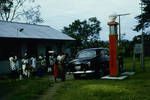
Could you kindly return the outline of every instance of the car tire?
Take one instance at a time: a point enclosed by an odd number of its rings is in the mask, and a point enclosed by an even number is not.
[[[103,67],[103,71],[104,75],[108,75],[109,73],[109,62],[104,62]]]

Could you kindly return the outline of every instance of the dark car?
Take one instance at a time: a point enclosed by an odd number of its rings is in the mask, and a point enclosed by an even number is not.
[[[109,52],[107,48],[88,48],[90,49],[85,49],[78,52],[76,56],[73,60],[69,62],[69,68],[71,72],[72,70],[75,79],[80,78],[82,76],[94,76],[95,78],[99,78],[100,76],[107,75],[109,72]]]

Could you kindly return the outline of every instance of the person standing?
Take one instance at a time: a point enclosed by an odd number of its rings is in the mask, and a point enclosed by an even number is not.
[[[15,65],[17,70],[19,69],[19,61],[17,56],[14,56]]]
[[[46,56],[43,56],[41,60],[41,65],[43,73],[44,76],[45,72],[47,72],[46,61]]]
[[[35,69],[36,67],[36,59],[33,55],[33,57],[31,57],[30,61],[31,59],[31,67]]]
[[[17,56],[14,56],[15,65],[16,69],[17,76],[19,76],[19,80],[22,80],[22,69],[19,65],[19,61]]]
[[[46,61],[44,57],[40,56],[39,56],[37,60],[37,74],[40,78],[41,77],[44,75],[44,70],[46,65]]]
[[[53,70],[54,80],[56,83],[58,76],[58,62],[56,60],[53,67]]]
[[[62,81],[65,81],[66,79],[66,63],[65,65],[66,61],[65,63],[66,58],[66,54],[64,52],[62,55],[61,67],[62,65],[62,73],[61,77]]]
[[[24,76],[29,77],[30,77],[30,72],[28,67],[29,65],[28,57],[27,53],[25,53],[23,58],[22,61],[22,71]]]
[[[10,66],[11,76],[14,80],[16,78],[16,74],[17,72],[16,71],[15,60],[13,56],[9,57]]]
[[[58,65],[58,72],[60,77],[62,81],[65,81],[65,68],[63,67],[65,67],[64,63],[65,57],[66,57],[64,53],[60,53],[57,57]]]
[[[36,57],[34,56],[30,58],[30,65],[33,73],[31,74],[35,75],[36,67],[36,62],[37,64]]]
[[[54,69],[53,68],[55,61],[54,55],[54,51],[50,51],[48,52],[49,54],[49,63],[47,72],[53,72]]]

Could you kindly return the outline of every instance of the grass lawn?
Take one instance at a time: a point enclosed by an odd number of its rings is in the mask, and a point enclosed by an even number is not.
[[[136,74],[127,78],[127,79],[121,81],[119,80],[79,80],[66,81],[63,87],[59,89],[53,98],[53,100],[150,100],[150,58],[146,58],[145,61],[146,68],[146,72],[142,72],[139,65],[139,61],[137,58],[136,65]],[[125,63],[126,69],[130,70],[133,69],[129,66],[132,66],[132,60],[131,58],[127,58],[126,60],[125,58],[126,65]]]
[[[107,80],[95,79],[87,80],[89,79],[77,80],[68,80],[64,82],[63,82],[62,86],[58,89],[54,95],[50,100],[150,100],[150,58],[145,58],[145,60],[146,72],[142,72],[139,65],[139,59],[136,59],[136,74],[127,78],[127,79],[121,81],[117,80]],[[20,81],[10,80],[11,79],[4,80],[0,80],[0,90],[1,88],[0,95],[0,100],[36,100],[44,94],[45,94],[47,90],[52,88],[50,86],[54,85],[54,83],[48,79],[48,75],[44,77],[40,78],[37,77]],[[125,65],[127,70],[131,70],[132,68],[132,60],[131,58],[127,58],[126,60],[125,58]]]
[[[19,81],[7,79],[8,80],[0,80],[0,90],[1,88],[0,95],[0,100],[35,100],[47,90],[50,86],[50,84],[52,84],[48,78],[48,76],[47,76],[40,78],[38,77],[30,79],[26,79]]]

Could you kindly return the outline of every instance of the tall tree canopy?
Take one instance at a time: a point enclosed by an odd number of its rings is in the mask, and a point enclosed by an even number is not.
[[[98,21],[96,17],[92,17],[87,20],[80,21],[79,19],[74,21],[74,23],[73,21],[71,25],[70,23],[68,27],[64,27],[63,32],[64,33],[76,39],[78,46],[83,46],[83,44],[85,45],[88,43],[86,42],[92,41],[99,40],[99,33],[101,29],[100,25],[100,21]]]
[[[38,5],[33,6],[32,4],[36,1],[34,0],[0,0],[0,20],[9,21],[18,21],[18,20],[27,22],[28,23],[32,23],[32,24],[43,22],[42,18],[40,16],[40,9],[39,11],[40,6]],[[26,6],[28,3],[28,7]],[[29,6],[30,5],[32,6]]]
[[[142,13],[136,17],[135,17],[138,21],[138,25],[136,25],[135,30],[138,31],[140,31],[143,27],[143,29],[148,28],[150,27],[150,0],[141,0],[142,8],[141,9],[143,13]]]

